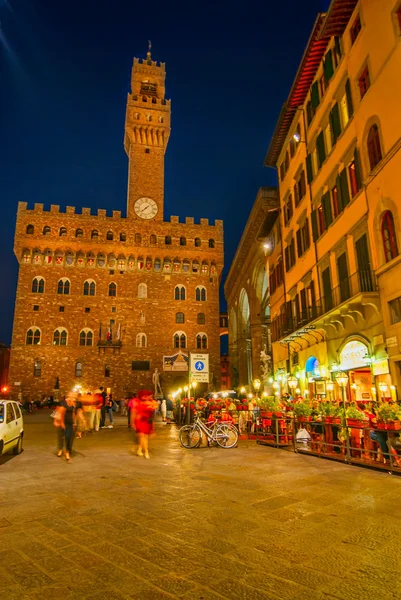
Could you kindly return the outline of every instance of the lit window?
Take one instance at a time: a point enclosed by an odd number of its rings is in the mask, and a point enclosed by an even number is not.
[[[99,235],[97,230],[92,230],[91,235],[91,239],[98,239]]]
[[[349,164],[348,169],[348,171],[350,183],[351,193],[352,197],[353,197],[358,193],[359,189],[358,180],[356,170],[355,161],[353,161]]]
[[[332,149],[333,145],[332,140],[332,135],[331,126],[332,125],[328,124],[324,131],[325,143],[327,151],[327,155],[329,155]]]
[[[370,79],[368,67],[366,66],[359,78],[358,83],[360,94],[360,99],[362,99],[366,93],[370,86]]]
[[[26,344],[29,345],[36,345],[40,344],[41,333],[39,329],[35,327],[31,327],[27,332],[26,339]]]
[[[343,128],[344,130],[349,121],[349,115],[347,97],[345,93],[344,95],[341,99],[340,104],[340,108],[342,123]]]
[[[370,129],[368,134],[367,143],[367,147],[370,166],[370,170],[373,170],[382,159],[382,154],[378,127],[375,123]]]
[[[385,257],[385,261],[388,262],[398,256],[398,248],[395,231],[394,220],[391,211],[386,211],[383,216],[382,221],[382,227],[381,227],[384,252]]]
[[[361,23],[359,15],[358,15],[352,25],[350,29],[351,43],[353,44],[357,38],[361,29]]]
[[[389,302],[390,313],[391,319],[391,323],[394,324],[401,323],[401,296]]]

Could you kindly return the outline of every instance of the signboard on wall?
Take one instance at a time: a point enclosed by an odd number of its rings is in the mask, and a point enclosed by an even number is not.
[[[188,354],[184,353],[180,351],[170,356],[163,356],[163,371],[170,371],[179,372],[188,371]]]
[[[373,375],[375,376],[380,375],[387,374],[391,371],[389,371],[389,366],[388,359],[381,359],[373,362],[372,367]]]
[[[355,340],[347,343],[343,348],[340,355],[340,370],[350,370],[368,366],[369,364],[369,354],[368,347],[363,343],[359,341]]]

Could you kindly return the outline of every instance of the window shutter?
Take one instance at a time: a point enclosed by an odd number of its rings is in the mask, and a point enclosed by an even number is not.
[[[307,179],[309,184],[312,183],[313,179],[313,175],[312,158],[311,154],[308,154],[306,158],[306,159]]]
[[[342,212],[344,207],[343,205],[342,196],[341,183],[340,176],[337,176],[336,179],[337,194],[338,204],[338,208],[340,214]]]
[[[326,55],[324,61],[324,68],[323,66],[325,80],[327,83],[329,82],[334,73],[333,61],[332,52],[333,51],[329,50]]]
[[[312,107],[315,111],[319,105],[320,101],[319,92],[318,82],[316,81],[312,84],[311,93],[311,101]]]
[[[328,227],[332,222],[332,212],[330,200],[330,193],[328,190],[323,196],[322,201],[323,209],[323,213],[325,225],[326,230]]]
[[[361,163],[358,149],[356,148],[355,147],[354,154],[354,159],[356,176],[358,188],[359,191],[362,187],[362,184],[363,180]]]
[[[342,55],[341,45],[340,38],[339,36],[335,36],[335,50],[338,57],[341,57]]]
[[[353,116],[353,106],[350,81],[351,80],[347,79],[345,86],[347,102],[349,119]]]
[[[313,114],[311,101],[308,101],[306,108],[307,117],[307,121],[308,125],[309,126],[313,118]]]
[[[313,241],[316,242],[319,236],[318,233],[318,227],[316,210],[312,210],[311,215],[312,229],[312,233]]]
[[[344,208],[348,205],[350,201],[350,197],[348,184],[347,173],[345,167],[340,173],[341,196],[342,200],[342,207]]]
[[[319,168],[321,167],[326,157],[325,146],[324,137],[324,133],[322,130],[321,133],[318,135],[316,144],[318,156]]]
[[[335,143],[340,135],[341,135],[341,125],[339,107],[338,103],[336,103],[330,112],[330,122],[332,129],[333,136],[334,142]]]
[[[303,230],[304,230],[304,241],[305,249],[307,249],[310,247],[310,243],[309,226],[308,219],[306,219]]]
[[[287,273],[289,269],[289,248],[288,245],[285,249],[285,269]]]
[[[301,230],[297,230],[296,234],[297,246],[297,250],[298,256],[299,258],[302,254],[301,234]]]

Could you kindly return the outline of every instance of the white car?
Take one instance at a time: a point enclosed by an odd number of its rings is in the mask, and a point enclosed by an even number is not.
[[[0,400],[0,456],[12,450],[16,455],[22,453],[24,431],[23,424],[23,419],[19,403],[11,400]]]

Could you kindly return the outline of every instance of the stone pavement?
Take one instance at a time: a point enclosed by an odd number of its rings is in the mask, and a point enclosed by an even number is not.
[[[237,449],[204,448],[190,451],[179,447],[176,428],[158,424],[152,441],[150,461],[131,455],[132,439],[122,418],[116,427],[75,441],[75,453],[71,465],[56,457],[55,432],[46,409],[26,419],[25,451],[19,456],[7,456],[0,459],[0,599],[5,600],[124,600],[153,600],[177,598],[184,600],[262,600],[276,599],[303,600],[383,600],[401,598],[400,548],[401,479],[390,475],[257,445],[253,442],[241,442]]]

